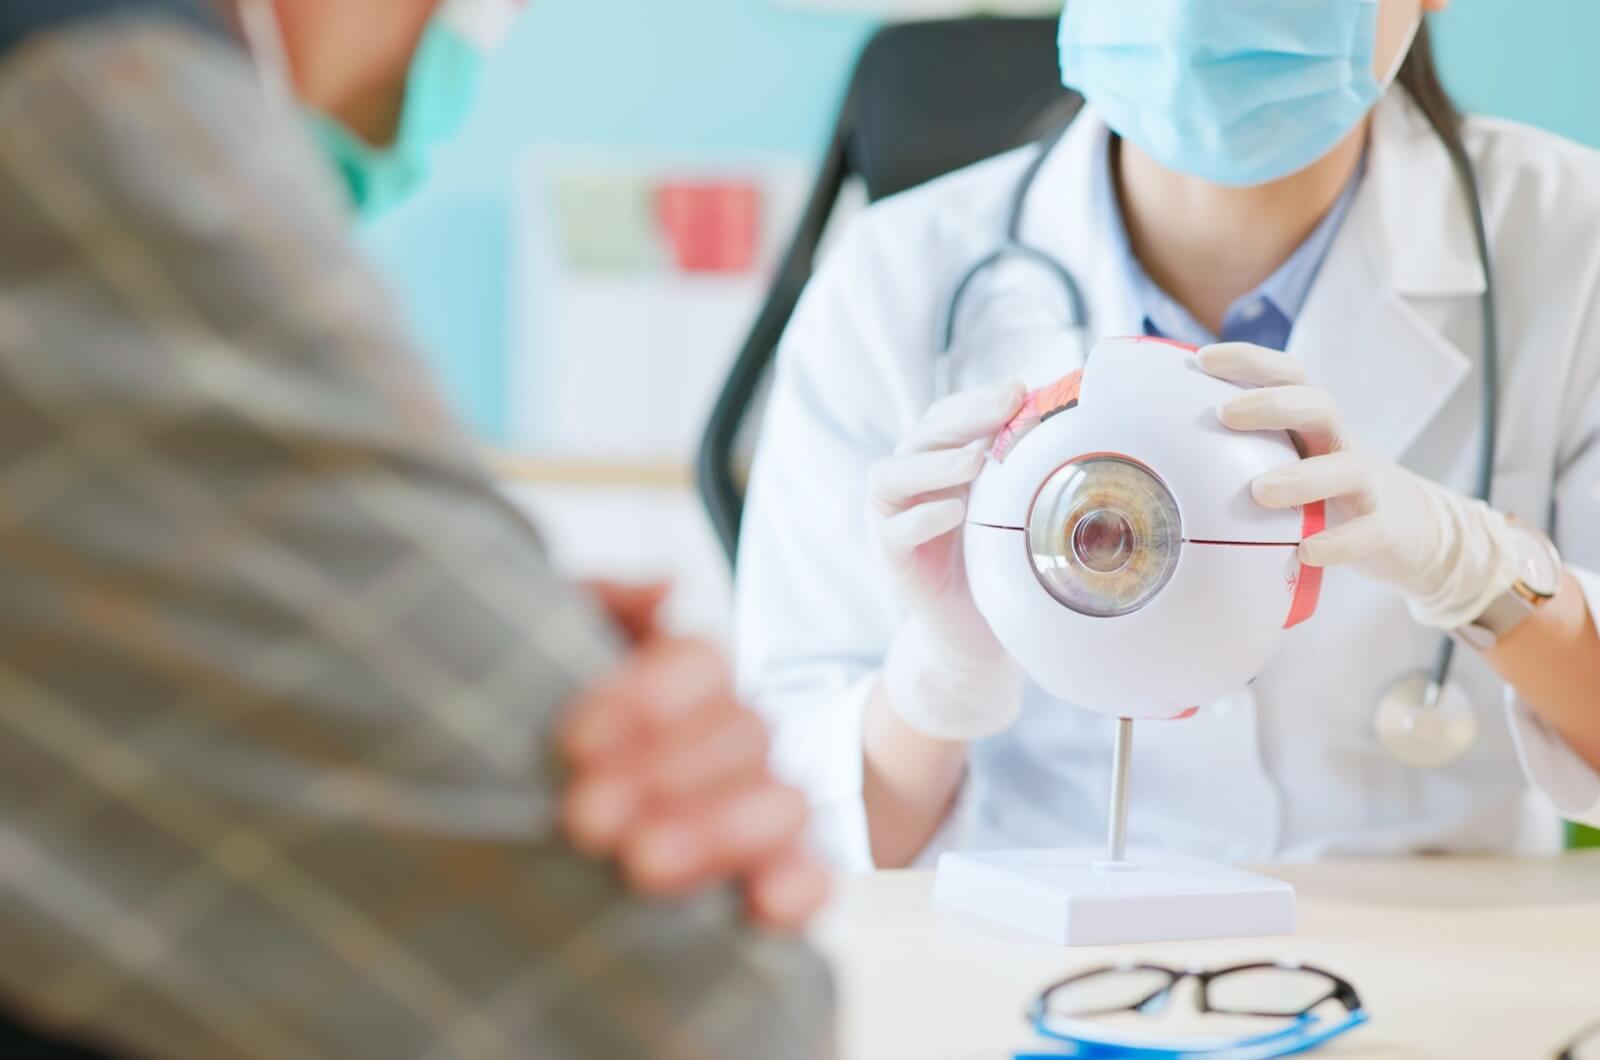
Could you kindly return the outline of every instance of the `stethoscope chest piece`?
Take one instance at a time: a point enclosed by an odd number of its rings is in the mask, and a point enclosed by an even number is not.
[[[1458,686],[1450,682],[1436,686],[1430,673],[1417,672],[1400,677],[1382,696],[1375,717],[1377,737],[1390,754],[1403,764],[1418,769],[1438,769],[1456,762],[1470,749],[1476,739],[1478,723],[1471,702]]]

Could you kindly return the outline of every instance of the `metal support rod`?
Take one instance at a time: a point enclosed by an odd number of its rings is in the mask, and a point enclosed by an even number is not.
[[[1108,857],[1111,862],[1122,862],[1125,858],[1127,817],[1133,726],[1131,718],[1122,718],[1118,720],[1113,766],[1108,834]]]

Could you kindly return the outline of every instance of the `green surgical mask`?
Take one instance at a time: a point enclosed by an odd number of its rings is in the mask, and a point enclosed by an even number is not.
[[[309,115],[312,134],[341,177],[357,212],[364,217],[379,215],[411,195],[426,180],[435,151],[459,131],[470,111],[484,64],[484,53],[437,17],[426,30],[408,76],[406,96],[395,141],[384,147],[371,147],[334,118],[314,112]]]
[[[398,204],[425,181],[436,149],[459,131],[470,111],[486,60],[509,31],[526,0],[444,0],[426,28],[407,76],[406,94],[394,143],[379,148],[368,144],[333,117],[312,111],[308,117],[311,133],[340,176],[359,215],[370,218]],[[240,0],[241,22],[269,94],[291,104],[294,96],[283,40],[271,0]]]

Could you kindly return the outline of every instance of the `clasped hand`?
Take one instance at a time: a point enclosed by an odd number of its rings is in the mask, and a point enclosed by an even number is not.
[[[665,634],[654,617],[665,595],[664,587],[631,588],[599,582],[590,587],[615,624],[632,639],[632,653],[617,672],[580,695],[570,709],[560,735],[560,746],[572,771],[563,803],[563,823],[568,836],[587,854],[616,860],[636,890],[670,897],[722,882],[741,886],[753,917],[774,927],[800,927],[826,901],[829,879],[806,845],[807,806],[800,792],[774,779],[768,768],[768,738],[763,721],[737,699],[726,659],[708,644]]]

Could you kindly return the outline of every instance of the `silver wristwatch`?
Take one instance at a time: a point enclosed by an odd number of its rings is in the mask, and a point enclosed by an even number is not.
[[[1559,552],[1547,536],[1535,527],[1513,516],[1508,519],[1518,562],[1518,575],[1511,588],[1491,603],[1477,620],[1455,631],[1457,638],[1480,652],[1489,650],[1558,593],[1564,576],[1564,568]]]

